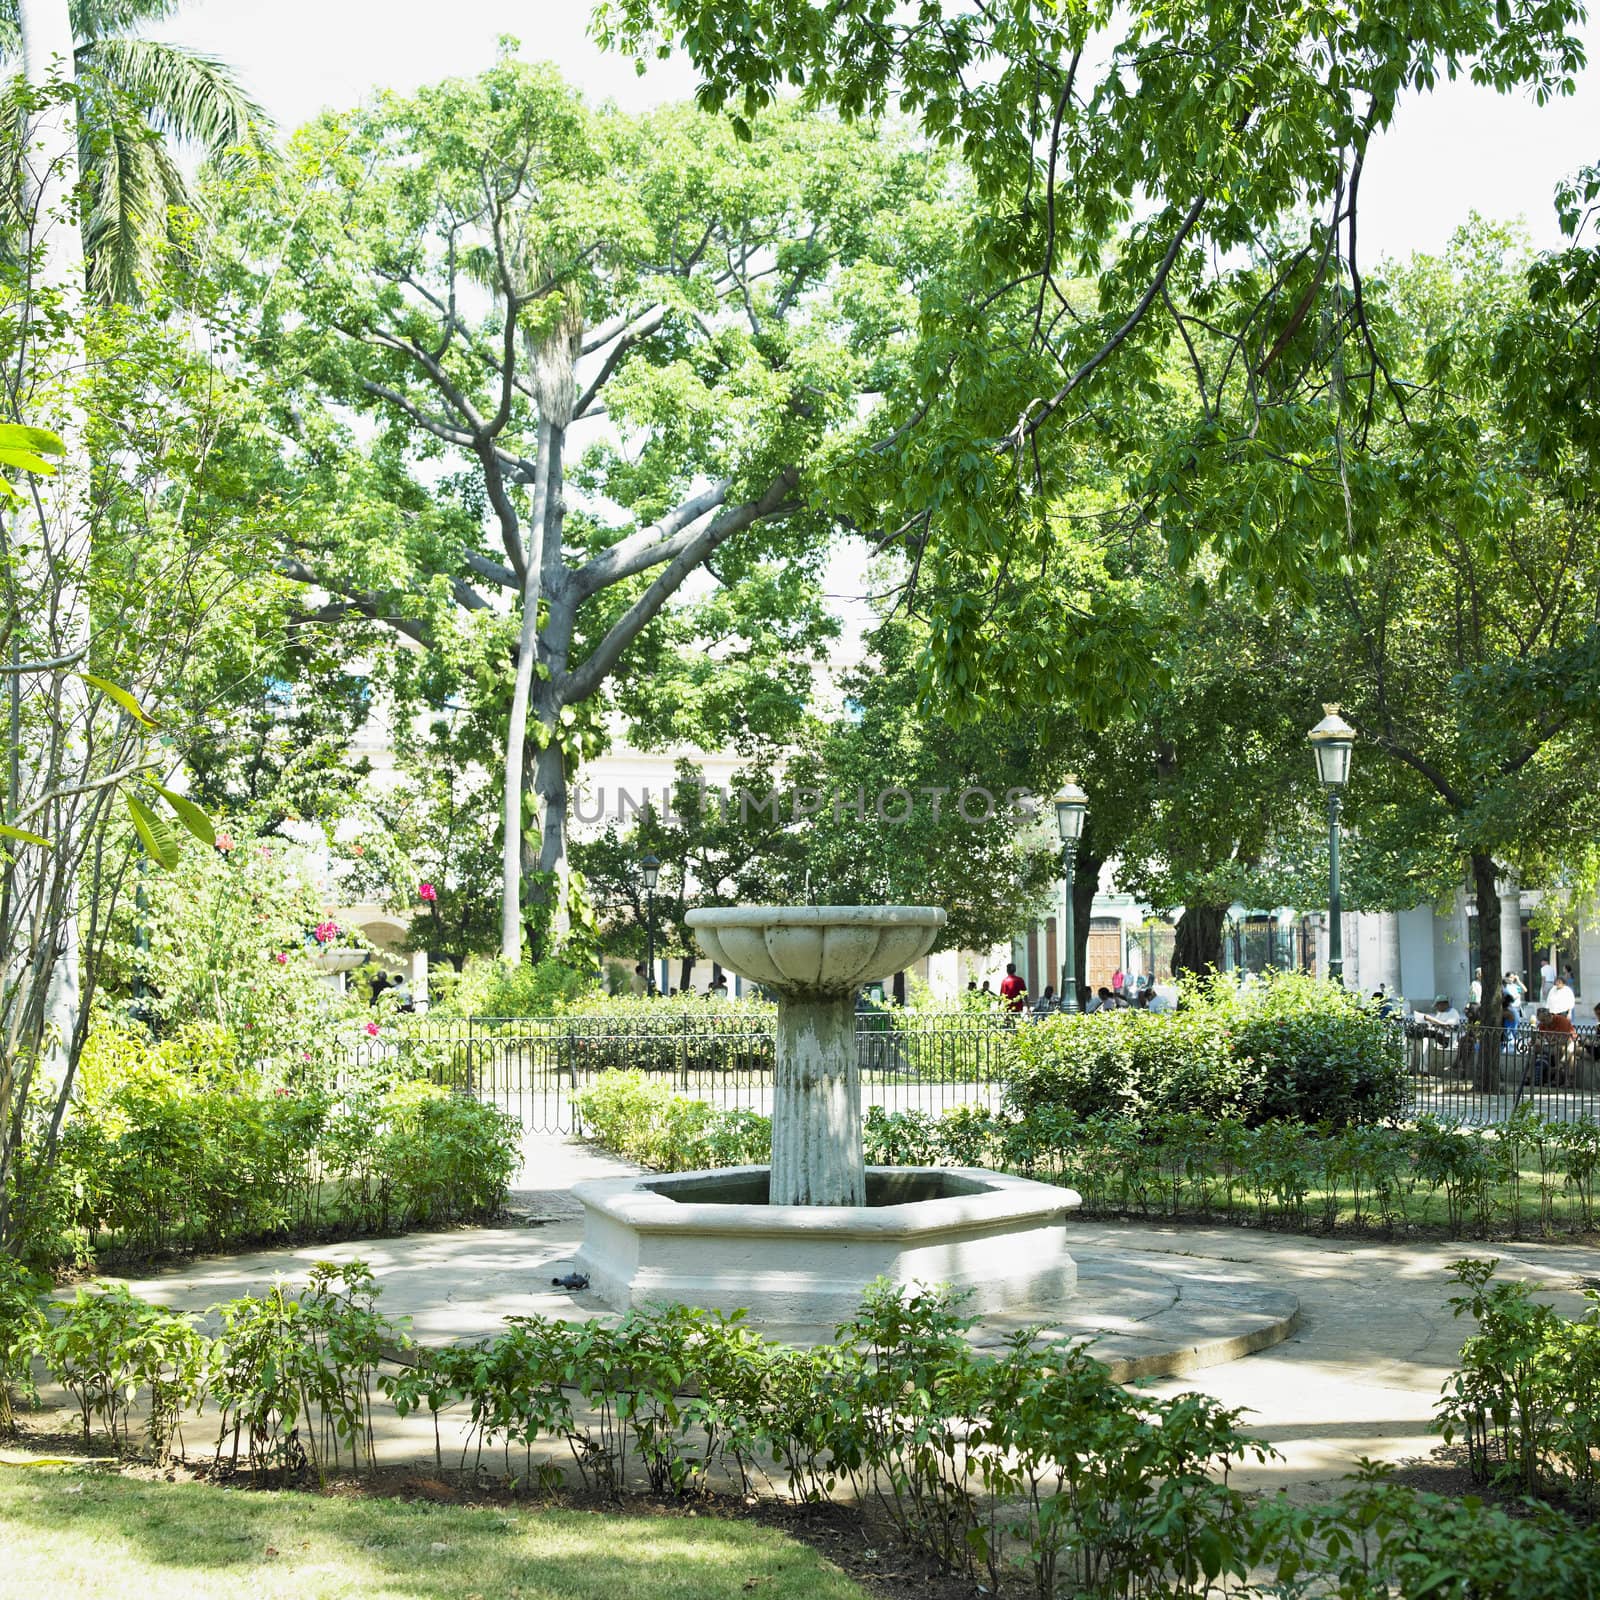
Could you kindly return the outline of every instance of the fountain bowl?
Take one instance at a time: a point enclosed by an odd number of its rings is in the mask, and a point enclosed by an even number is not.
[[[793,998],[852,996],[861,985],[904,969],[927,954],[947,920],[944,909],[932,907],[778,907],[742,906],[692,909],[685,918],[707,955],[723,967]]]
[[[1078,1272],[1067,1246],[1066,1217],[1082,1200],[1073,1190],[979,1169],[923,1167],[868,1167],[865,1206],[768,1205],[768,1167],[749,1166],[697,1172],[587,1181],[574,1187],[585,1213],[584,1242],[577,1264],[602,1302],[615,1311],[680,1303],[720,1311],[745,1310],[757,1327],[825,1331],[855,1315],[865,1287],[880,1277],[900,1286],[945,1284],[968,1295],[967,1308],[975,1315],[1049,1307],[1073,1293]]]

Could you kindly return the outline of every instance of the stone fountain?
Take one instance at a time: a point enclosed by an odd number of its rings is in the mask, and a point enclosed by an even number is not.
[[[574,1192],[585,1208],[585,1241],[578,1262],[602,1300],[616,1309],[675,1302],[723,1310],[746,1309],[757,1323],[822,1329],[852,1315],[867,1284],[881,1276],[898,1283],[945,1283],[970,1292],[969,1306],[979,1314],[1047,1304],[1073,1292],[1077,1269],[1066,1247],[1065,1216],[1081,1202],[1074,1191],[977,1169],[867,1167],[864,1162],[854,1000],[860,986],[903,969],[928,952],[946,919],[944,910],[924,907],[738,907],[691,911],[688,918],[704,951],[721,966],[774,990],[778,998],[771,1165],[581,1183]]]

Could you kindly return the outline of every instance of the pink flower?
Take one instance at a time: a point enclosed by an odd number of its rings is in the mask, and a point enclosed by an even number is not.
[[[279,964],[287,964],[288,956],[286,952],[279,951],[274,953],[273,959]]]
[[[216,848],[221,852],[226,853],[233,850],[235,842],[230,833],[224,831],[217,834],[215,840]]]
[[[260,846],[259,851],[262,857],[271,860],[273,852],[268,846]]]
[[[365,1024],[365,1030],[368,1035],[374,1037],[378,1036],[380,1032],[380,1027],[378,1023],[370,1021]]]
[[[431,882],[423,881],[419,886],[418,893],[421,900],[428,903],[434,903],[437,899],[437,891]]]
[[[365,846],[358,844],[352,847],[352,852],[357,858],[365,855]]]
[[[313,931],[314,937],[319,944],[328,944],[332,942],[339,936],[340,930],[337,924],[329,919],[317,924]]]

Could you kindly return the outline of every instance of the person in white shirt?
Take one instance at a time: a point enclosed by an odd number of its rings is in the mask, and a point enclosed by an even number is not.
[[[1482,980],[1482,969],[1479,967],[1474,969],[1474,975],[1470,985],[1470,1002],[1474,1004],[1481,1004],[1483,987]]]
[[[1556,979],[1550,990],[1546,1004],[1552,1015],[1564,1015],[1570,1018],[1574,1009],[1576,1001],[1575,992],[1564,976]]]
[[[1434,1012],[1420,1014],[1418,1020],[1430,1036],[1440,1039],[1448,1039],[1462,1024],[1462,1015],[1446,996],[1438,996],[1435,1001]]]
[[[1546,1004],[1556,979],[1556,970],[1552,962],[1547,958],[1541,966],[1540,971],[1541,984],[1540,995],[1540,1004]]]
[[[1508,971],[1504,978],[1504,987],[1514,995],[1517,1004],[1520,1008],[1527,996],[1528,991],[1519,974],[1513,971]]]

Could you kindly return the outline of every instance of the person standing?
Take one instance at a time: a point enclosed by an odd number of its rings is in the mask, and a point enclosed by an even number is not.
[[[1018,974],[1015,963],[1007,963],[1006,974],[1000,985],[1000,996],[1006,1010],[1011,1013],[1019,1013],[1026,1008],[1026,983]]]
[[[1120,965],[1115,971],[1112,978],[1111,988],[1113,993],[1120,994],[1125,991],[1126,981],[1126,974]]]
[[[1551,959],[1547,956],[1541,966],[1540,971],[1541,984],[1540,991],[1540,1004],[1544,1006],[1548,1002],[1551,991],[1555,983],[1557,975],[1555,967]]]
[[[1483,991],[1483,976],[1481,967],[1476,967],[1474,971],[1473,978],[1470,985],[1470,1002],[1476,1004],[1481,1004]]]

